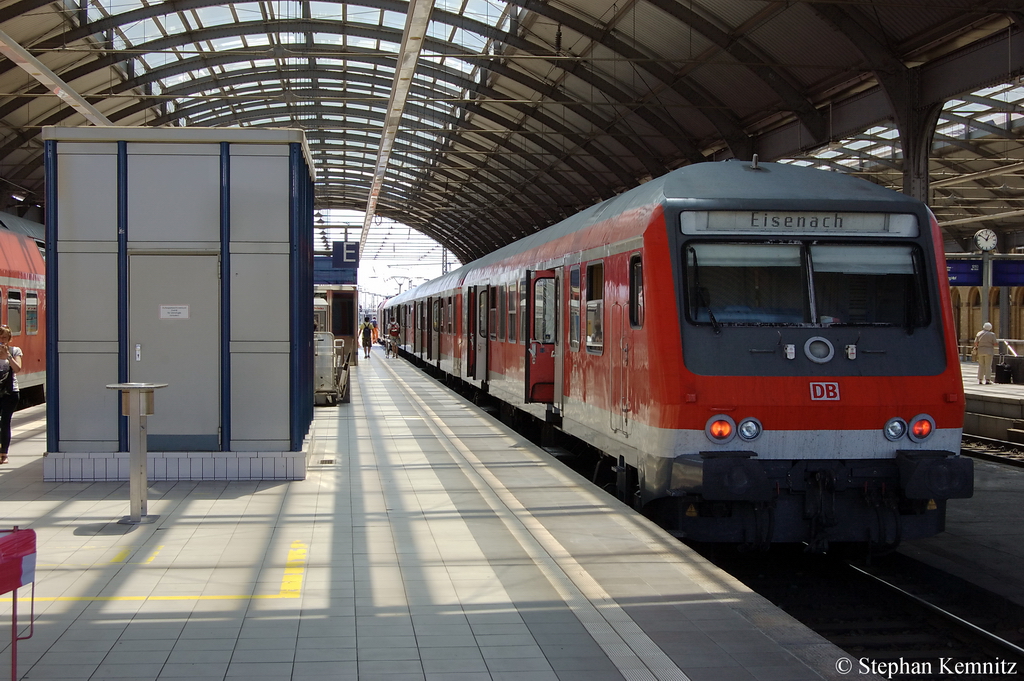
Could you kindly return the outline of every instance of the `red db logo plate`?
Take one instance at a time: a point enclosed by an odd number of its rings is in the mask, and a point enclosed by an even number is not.
[[[835,382],[812,382],[810,385],[811,399],[815,401],[840,401],[839,384]]]

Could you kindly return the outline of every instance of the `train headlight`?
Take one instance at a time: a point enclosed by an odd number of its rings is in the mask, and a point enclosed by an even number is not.
[[[754,418],[746,418],[738,425],[737,432],[741,439],[747,441],[751,441],[757,438],[761,433],[763,429],[762,426],[758,420]]]
[[[933,418],[926,414],[922,414],[914,417],[911,421],[909,432],[909,438],[915,442],[922,442],[930,437],[936,429],[935,423]]]
[[[825,364],[832,360],[835,354],[835,350],[833,345],[828,339],[819,336],[809,338],[805,343],[804,348],[805,356],[813,362],[820,364]]]
[[[883,432],[886,438],[891,441],[896,441],[903,437],[907,432],[908,427],[907,422],[902,419],[897,417],[889,420],[885,425],[883,429]]]
[[[726,415],[717,415],[709,419],[705,428],[705,432],[709,440],[716,443],[725,443],[732,440],[736,433],[736,425],[733,419]]]

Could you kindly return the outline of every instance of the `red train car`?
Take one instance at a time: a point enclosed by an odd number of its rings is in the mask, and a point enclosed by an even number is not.
[[[42,225],[0,213],[0,315],[0,323],[10,326],[13,336],[10,344],[20,347],[24,354],[22,371],[17,376],[23,402],[42,402],[45,380],[46,339],[45,322],[45,267],[42,251]]]
[[[832,542],[869,542],[888,545],[942,531],[947,500],[973,494],[973,463],[959,456],[964,404],[940,234],[933,216],[921,202],[852,177],[787,165],[732,161],[687,166],[601,204],[388,301],[384,314],[401,322],[404,353],[592,444],[615,461],[619,494],[676,534],[697,540],[749,543],[806,542],[819,551]]]

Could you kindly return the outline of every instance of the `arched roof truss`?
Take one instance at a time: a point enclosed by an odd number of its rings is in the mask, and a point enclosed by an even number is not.
[[[1019,171],[984,173],[1020,158],[1018,121],[1024,109],[1008,83],[1024,72],[1024,36],[1020,36],[1021,0],[991,3],[968,0],[839,3],[708,0],[428,0],[430,15],[384,171],[375,213],[419,229],[465,261],[516,240],[588,206],[683,164],[753,156],[819,165],[901,188],[907,168],[902,154],[925,111],[945,105],[933,132],[927,129],[932,206],[952,237],[960,240],[986,221],[1007,232],[1014,225]],[[323,209],[365,209],[374,180],[409,4],[398,0],[317,1],[105,0],[0,0],[0,27],[118,126],[263,126],[304,128],[317,165],[316,206]],[[0,177],[21,194],[42,200],[41,125],[85,125],[82,115],[8,61],[0,61]]]

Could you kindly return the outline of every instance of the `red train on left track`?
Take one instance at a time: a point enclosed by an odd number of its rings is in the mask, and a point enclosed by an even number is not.
[[[45,287],[45,262],[43,256],[43,225],[0,213],[0,323],[9,326],[13,336],[10,344],[21,348],[24,354],[23,370],[17,375],[23,403],[39,403],[44,398],[46,346],[45,311],[46,300]]]

